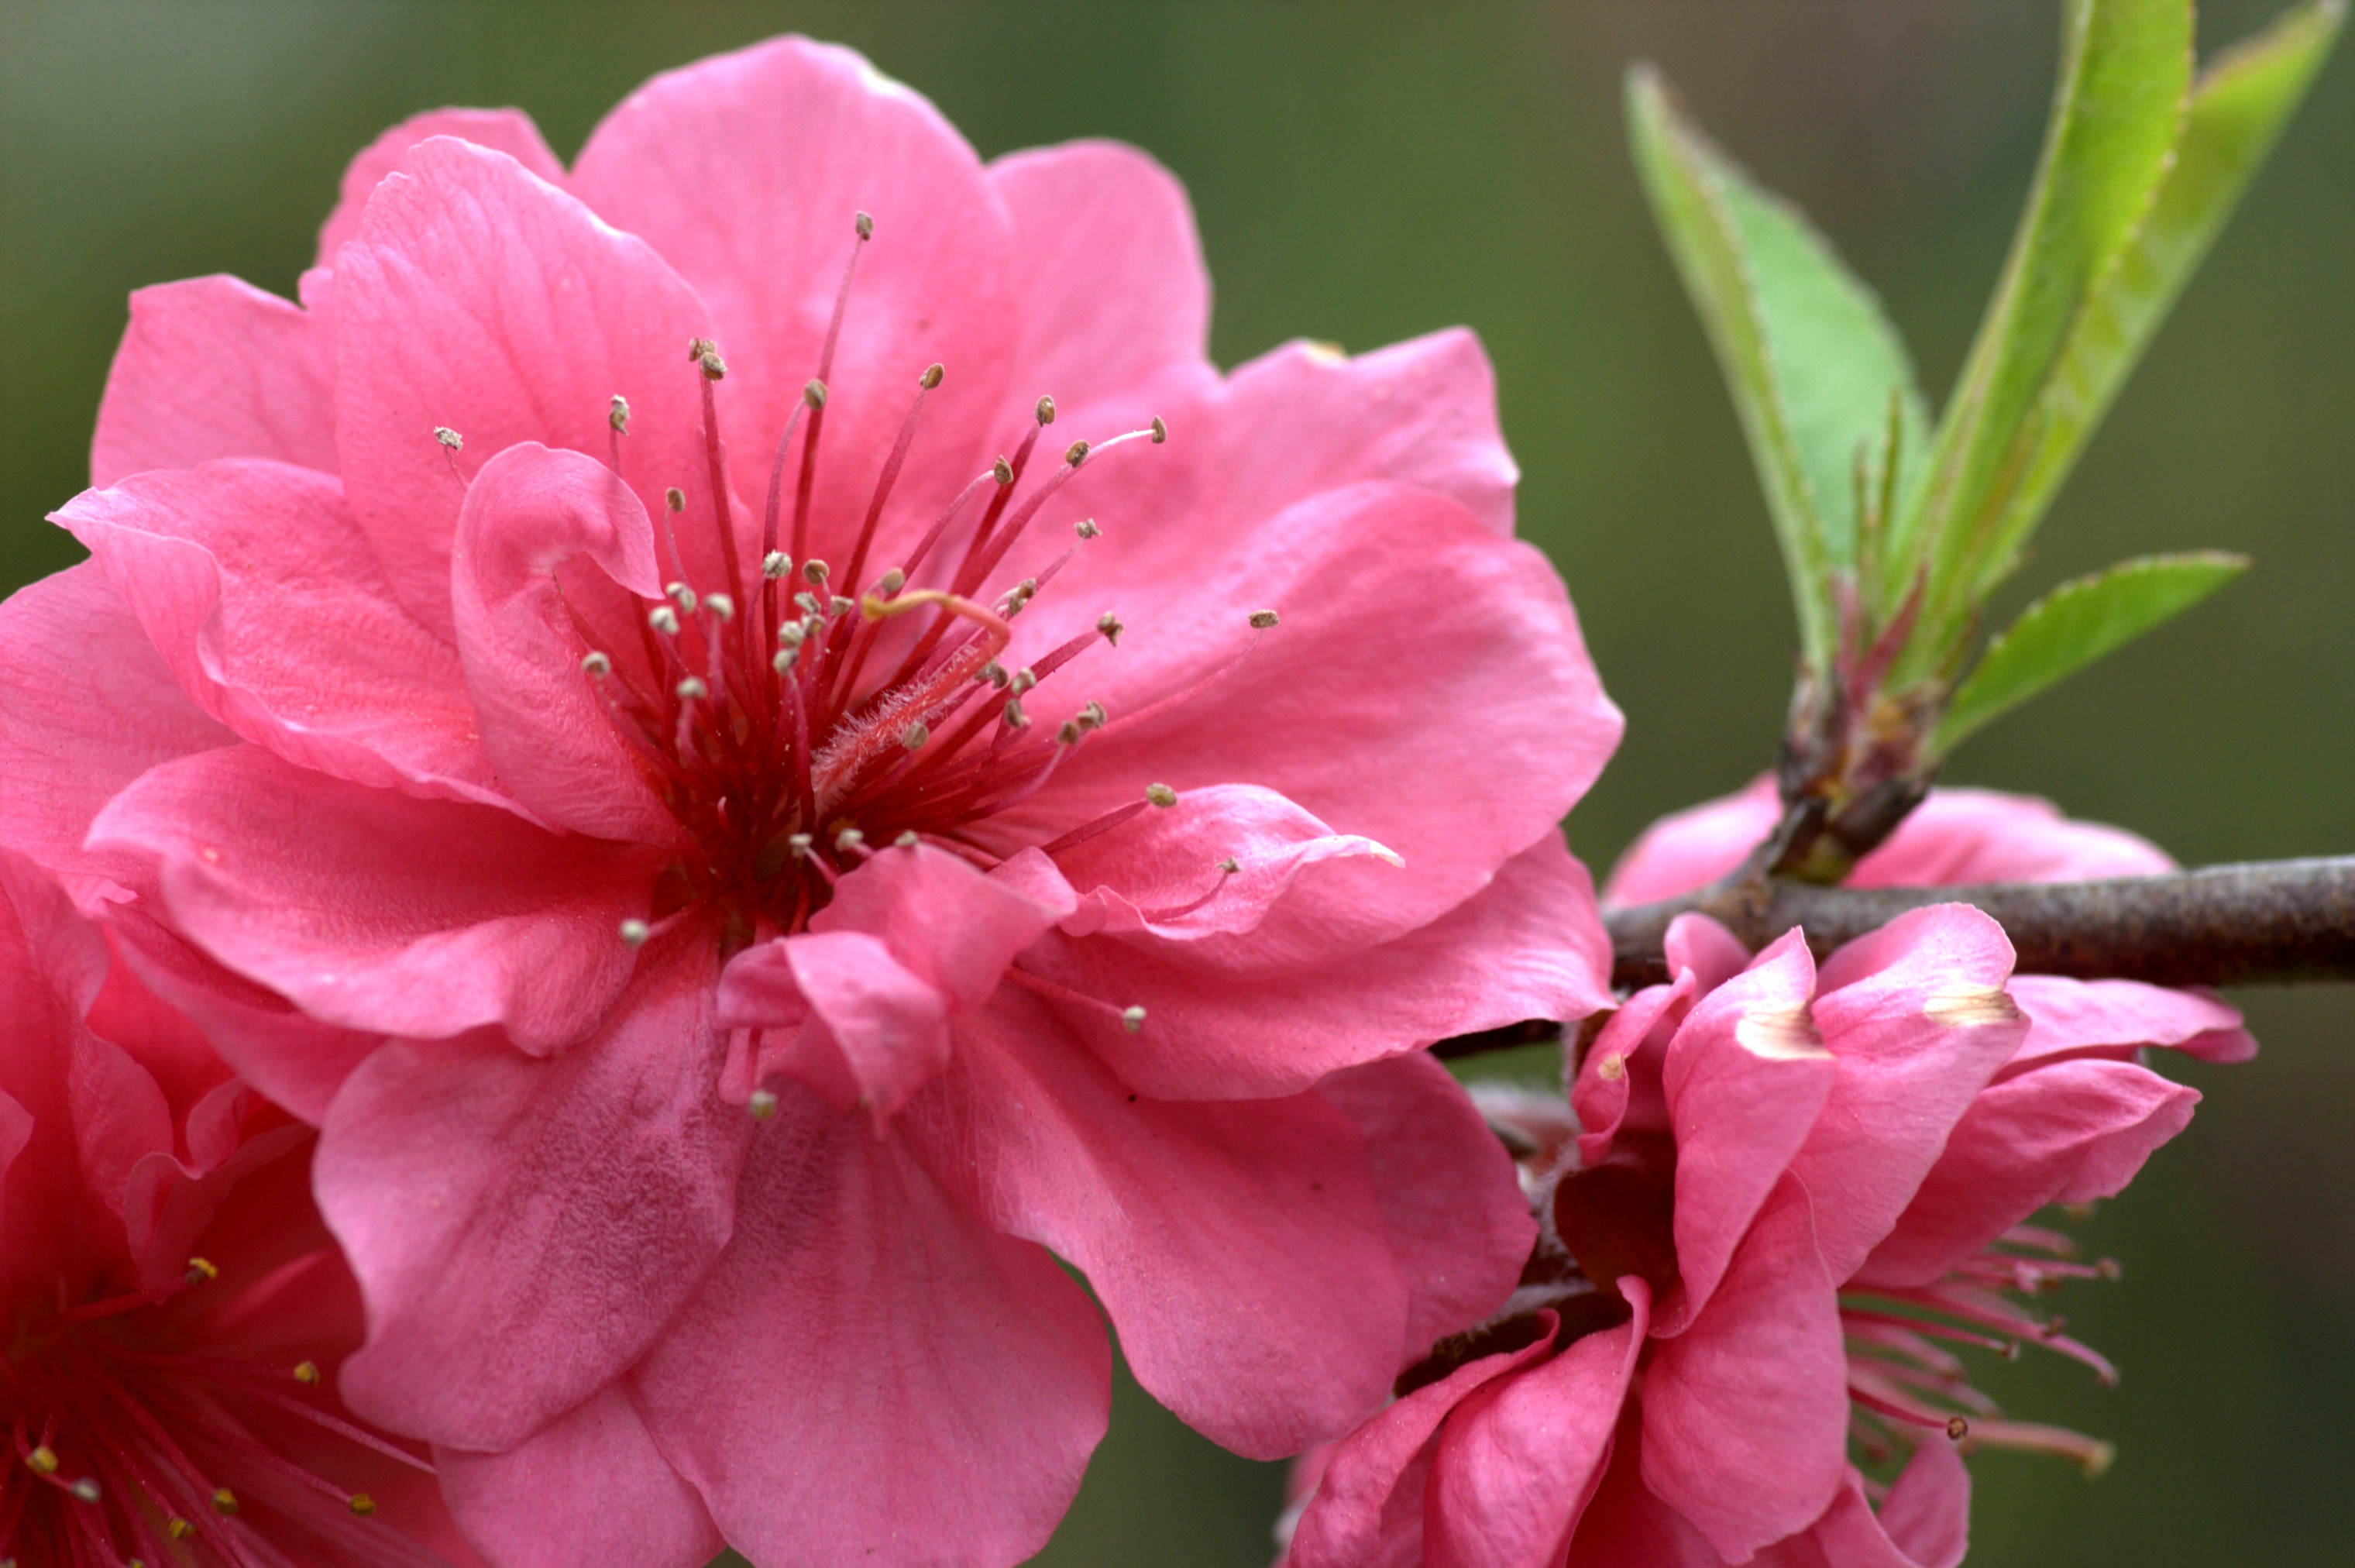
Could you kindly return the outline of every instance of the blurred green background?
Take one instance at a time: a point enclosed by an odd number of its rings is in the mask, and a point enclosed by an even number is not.
[[[1657,812],[1734,787],[1771,758],[1794,638],[1764,512],[1725,396],[1631,177],[1619,123],[1620,72],[1636,57],[1659,59],[1724,144],[1813,214],[1885,298],[1935,389],[1951,379],[1999,261],[2035,155],[2056,48],[2051,0],[1473,5],[422,4],[2,3],[0,44],[0,585],[13,588],[80,553],[41,517],[82,485],[91,421],[132,287],[222,270],[290,294],[347,156],[396,118],[442,102],[523,105],[568,155],[602,111],[649,72],[789,28],[849,42],[934,99],[986,154],[1091,133],[1149,147],[1191,186],[1218,289],[1216,354],[1231,364],[1299,334],[1365,348],[1457,321],[1477,327],[1499,367],[1506,431],[1525,469],[1521,521],[1568,576],[1604,677],[1632,720],[1620,757],[1572,823],[1574,844],[1600,868]],[[2355,55],[2343,48],[2071,483],[2014,597],[2134,551],[2212,546],[2251,552],[2257,570],[2220,599],[1970,744],[1950,777],[2038,793],[2158,838],[2188,862],[2355,850]],[[2323,1565],[2355,1553],[2355,990],[2242,996],[2266,1051],[2254,1066],[2191,1074],[2210,1098],[2197,1123],[2092,1230],[2128,1267],[2123,1285],[2080,1287],[2063,1309],[2126,1373],[2109,1393],[2059,1361],[2001,1369],[1989,1381],[2019,1411],[2119,1438],[2118,1465],[2097,1484],[2056,1463],[1982,1457],[1974,1563]],[[1045,1564],[1253,1564],[1264,1562],[1282,1474],[1211,1450],[1124,1385],[1111,1438]],[[2252,29],[2271,6],[2219,0],[2202,8],[2205,48]]]

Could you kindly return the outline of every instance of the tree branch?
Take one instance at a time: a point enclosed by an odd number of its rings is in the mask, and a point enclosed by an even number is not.
[[[1996,918],[2014,943],[2019,972],[2200,986],[2355,980],[2355,856],[2221,866],[2150,877],[2082,882],[1874,889],[1822,886],[1783,879],[1715,884],[1692,895],[1606,912],[1614,952],[1614,984],[1625,989],[1668,979],[1660,944],[1676,915],[1693,911],[1715,917],[1754,951],[1799,924],[1818,957],[1909,910],[1943,902],[1970,903]]]

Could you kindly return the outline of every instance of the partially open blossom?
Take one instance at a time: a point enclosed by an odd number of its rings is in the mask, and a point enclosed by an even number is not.
[[[353,1422],[333,1392],[336,1367],[361,1340],[360,1297],[307,1191],[312,1133],[238,1083],[190,1028],[127,976],[58,887],[23,859],[0,848],[0,1562],[28,1568],[144,1563],[243,1568],[298,1563],[329,1568],[416,1568],[474,1560],[457,1546],[424,1461]]]
[[[1007,1563],[1036,1550],[1065,1507],[1106,1417],[1108,1347],[1094,1308],[1055,1256],[1083,1271],[1144,1384],[1199,1429],[1248,1454],[1282,1455],[1344,1430],[1379,1403],[1396,1367],[1505,1299],[1532,1232],[1505,1157],[1423,1044],[1453,1032],[1604,1006],[1608,955],[1589,883],[1557,831],[1618,738],[1559,580],[1510,530],[1512,479],[1480,348],[1455,332],[1358,358],[1293,345],[1224,377],[1205,357],[1208,289],[1183,193],[1138,153],[1089,143],[981,162],[928,103],[847,52],[787,39],[657,78],[612,113],[568,171],[517,113],[433,113],[390,132],[355,164],[297,307],[218,277],[140,293],[99,420],[91,490],[57,515],[94,555],[0,610],[0,827],[52,867],[257,1086],[320,1128],[316,1187],[367,1296],[370,1338],[343,1374],[354,1407],[432,1442],[461,1522],[502,1563],[698,1563],[725,1540],[773,1563]]]
[[[2028,1222],[2038,1209],[2114,1195],[2190,1117],[2198,1095],[2133,1061],[2133,1040],[2161,1040],[2215,1060],[2246,1053],[2231,1011],[2197,996],[2013,978],[2011,948],[1995,922],[1963,905],[1910,912],[1816,965],[1796,931],[1752,958],[1721,926],[1695,914],[1676,921],[1666,941],[1673,983],[1639,991],[1601,1029],[1578,1068],[1571,1100],[1507,1099],[1491,1109],[1518,1143],[1542,1232],[1513,1300],[1490,1321],[1405,1373],[1397,1403],[1306,1468],[1314,1486],[1291,1541],[1293,1568],[1421,1563],[1525,1568],[1573,1564],[1952,1565],[1966,1543],[1968,1479],[1958,1451],[1989,1444],[2056,1453],[2100,1468],[2108,1445],[2065,1430],[2009,1419],[1972,1385],[1959,1348],[2008,1355],[2036,1346],[2110,1370],[2033,1304],[2045,1290],[2110,1268],[2078,1259],[2065,1234]]]

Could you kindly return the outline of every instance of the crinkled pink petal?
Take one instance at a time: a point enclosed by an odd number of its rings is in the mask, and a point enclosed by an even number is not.
[[[628,1563],[634,1568],[702,1568],[725,1544],[698,1493],[660,1455],[623,1384],[610,1383],[512,1448],[494,1454],[438,1447],[433,1456],[444,1497],[468,1538],[496,1568],[569,1568],[591,1563]]]
[[[1316,1092],[1355,1122],[1369,1150],[1379,1151],[1369,1165],[1392,1251],[1403,1268],[1412,1293],[1401,1365],[1422,1360],[1438,1339],[1469,1328],[1502,1307],[1513,1290],[1535,1237],[1535,1225],[1510,1157],[1460,1085],[1434,1059],[1420,1051],[1343,1070],[1320,1082]]]
[[[1067,1026],[1133,1088],[1165,1098],[1222,1098],[1294,1093],[1332,1071],[1457,1034],[1534,1018],[1577,1019],[1607,1004],[1608,952],[1585,873],[1550,827],[1538,841],[1507,862],[1488,885],[1431,923],[1380,945],[1284,972],[1239,970],[1199,961],[1209,944],[1104,936],[1078,939],[1050,934],[1024,955],[1021,966],[1092,1002],[1053,1001]],[[1129,1005],[1146,1008],[1146,1025],[1132,1034],[1117,1016]]]
[[[91,824],[108,801],[150,768],[177,757],[235,743],[236,736],[192,704],[96,562],[83,562],[27,586],[0,603],[0,837],[94,899],[120,898],[153,876],[144,863],[121,855],[93,854],[84,848]]]
[[[1940,905],[1906,913],[1828,956],[1819,972],[1812,1017],[1836,1062],[1831,1094],[1789,1169],[1815,1196],[1816,1239],[1830,1278],[1845,1280],[1888,1233],[1944,1149],[1950,1131],[2028,1034],[2027,1019],[2004,989],[2014,959],[2011,945],[1996,921],[1966,905]]]
[[[2200,1094],[2133,1063],[2083,1058],[2064,1061],[1998,1083],[1982,1093],[1949,1136],[1945,1149],[1897,1224],[1849,1282],[1861,1288],[1900,1288],[1930,1284],[2047,1203],[2089,1201],[2122,1190],[2151,1152],[2188,1125]]]
[[[321,1208],[350,1258],[368,1303],[369,1341],[343,1369],[345,1397],[371,1418],[445,1445],[496,1452],[511,1447],[604,1387],[654,1343],[729,1240],[750,1117],[713,1093],[720,1048],[709,1022],[710,959],[693,949],[650,955],[608,1030],[558,1058],[533,1060],[497,1041],[393,1042],[352,1072],[329,1109],[314,1169]]]
[[[1377,1404],[1391,1381],[1404,1337],[1410,1298],[1355,1125],[1320,1096],[1218,1103],[1167,1103],[1129,1093],[1029,997],[1007,987],[984,1008],[959,1020],[957,1058],[948,1072],[903,1112],[901,1125],[934,1175],[997,1229],[1041,1243],[1083,1271],[1118,1328],[1124,1354],[1144,1387],[1191,1424],[1235,1451],[1261,1458],[1290,1454],[1345,1429]]]
[[[1366,919],[1404,933],[1463,901],[1511,857],[1554,827],[1598,773],[1623,728],[1587,657],[1559,578],[1534,549],[1494,536],[1445,499],[1395,485],[1368,485],[1326,494],[1287,510],[1255,536],[1255,554],[1193,556],[1175,581],[1183,593],[1135,618],[1117,647],[1091,652],[1055,679],[1106,704],[1112,722],[1076,749],[1032,805],[1004,820],[1008,834],[1052,822],[1061,828],[1140,799],[1154,782],[1179,790],[1246,780],[1277,792],[1338,832],[1371,837],[1404,858],[1403,876],[1378,864],[1348,873],[1376,903]],[[1092,625],[1097,609],[1131,610],[1060,591],[1023,614],[1079,613],[1073,631]],[[1428,793],[1476,775],[1482,788],[1447,811],[1431,810]],[[1283,624],[1254,633],[1247,616],[1261,606],[1279,611]],[[1147,708],[1209,679],[1207,688],[1155,713]]]
[[[2242,1014],[2208,991],[2169,989],[2126,980],[2083,981],[2030,975],[2013,979],[2009,989],[2030,1019],[2029,1037],[2002,1075],[2009,1077],[2066,1057],[2097,1055],[2126,1061],[2145,1046],[2166,1047],[2203,1061],[2233,1063],[2254,1058],[2257,1045],[2242,1026]]]
[[[743,1172],[734,1238],[633,1380],[657,1444],[705,1497],[730,1541],[756,1561],[826,1567],[1011,1563],[1039,1550],[1069,1504],[1108,1416],[1110,1360],[1102,1321],[1085,1296],[1039,1247],[994,1233],[948,1196],[895,1137],[877,1138],[861,1119],[835,1115],[814,1096],[791,1093],[756,1136]]]
[[[818,1092],[838,1111],[863,1104],[879,1126],[947,1064],[953,1048],[947,1026],[951,1001],[941,988],[903,966],[884,941],[861,931],[807,932],[771,942],[740,955],[728,967],[719,993],[720,1019],[730,1026],[777,1029],[783,1037],[773,1051],[763,1051],[759,1074],[778,1071]]]
[[[415,115],[389,129],[354,157],[342,177],[338,203],[320,230],[314,266],[334,268],[341,245],[360,236],[362,214],[382,180],[403,168],[410,150],[435,137],[453,137],[511,156],[532,174],[560,188],[568,182],[562,164],[546,144],[535,123],[523,112],[514,109],[482,110],[453,108],[431,111]]]
[[[1698,1000],[1668,1046],[1662,1083],[1677,1147],[1674,1233],[1681,1285],[1659,1307],[1655,1333],[1679,1334],[1704,1310],[1751,1225],[1809,1134],[1832,1089],[1837,1065],[1807,1017],[1816,970],[1801,933],[1796,929],[1760,953],[1750,968]]]
[[[900,962],[961,1010],[976,1007],[991,996],[1013,958],[1072,910],[1072,896],[1040,857],[1028,853],[987,876],[959,857],[925,844],[884,850],[841,880],[832,902],[809,922],[812,932],[862,932],[883,940]]]
[[[864,249],[830,374],[812,517],[822,526],[805,552],[840,564],[926,366],[944,363],[946,383],[927,400],[917,451],[883,523],[887,541],[920,531],[963,484],[1020,435],[997,425],[1018,330],[1010,221],[970,146],[928,101],[845,48],[787,37],[655,77],[614,109],[592,133],[577,161],[573,186],[603,219],[651,242],[709,304],[730,377],[723,389],[737,486],[748,498],[765,493],[774,444],[806,381],[815,376],[860,210],[872,216],[875,238]],[[798,473],[798,444],[785,475],[789,491]]]
[[[1721,925],[1706,916],[1687,912],[1672,921],[1664,938],[1664,955],[1674,983],[1643,988],[1616,1008],[1587,1051],[1572,1086],[1571,1097],[1582,1130],[1577,1139],[1583,1166],[1602,1165],[1623,1126],[1663,1132],[1670,1126],[1662,1085],[1667,1047],[1697,997],[1738,975],[1750,964],[1750,953]]]
[[[1648,1322],[1649,1291],[1644,1281],[1629,1276],[1618,1282],[1635,1311],[1630,1322],[1580,1338],[1542,1365],[1492,1381],[1471,1395],[1447,1418],[1433,1466],[1424,1538],[1427,1568],[1552,1568],[1561,1562],[1582,1515],[1598,1486]]]
[[[598,1023],[630,976],[634,955],[615,934],[622,919],[642,913],[652,867],[643,851],[558,837],[492,808],[368,790],[293,767],[256,746],[207,752],[154,769],[109,805],[91,831],[93,848],[144,857],[154,863],[174,925],[214,959],[293,1000],[320,1021],[360,1030],[442,1038],[486,1024],[502,1024],[517,1043],[536,1053],[559,1049]]]
[[[83,1184],[118,1223],[124,1220],[126,1193],[133,1171],[144,1157],[159,1152],[169,1158],[177,1140],[172,1112],[155,1079],[121,1047],[82,1030],[70,1046],[68,1088]]]
[[[1477,1390],[1497,1380],[1510,1377],[1551,1350],[1555,1321],[1550,1314],[1540,1314],[1546,1331],[1520,1349],[1481,1358],[1398,1400],[1333,1446],[1293,1536],[1285,1568],[1423,1568],[1428,1487],[1441,1427],[1451,1413]]]
[[[137,472],[188,468],[220,457],[270,458],[332,473],[336,464],[332,360],[313,316],[299,306],[223,274],[142,288],[130,296],[131,319],[110,370],[91,443],[91,485],[103,489]]]
[[[1152,400],[1215,382],[1208,357],[1210,285],[1186,191],[1174,175],[1146,154],[1123,144],[1090,140],[1017,152],[991,163],[986,177],[1012,218],[1016,311],[1021,332],[1013,350],[1008,428],[1030,411],[1029,400],[1043,393],[1054,395],[1061,415],[1084,435],[1109,419],[1128,429],[1166,410]]]
[[[479,739],[454,649],[402,609],[375,569],[370,549],[345,507],[341,485],[332,475],[270,461],[241,458],[180,471],[139,475],[109,490],[86,492],[53,516],[90,549],[191,699],[231,730],[300,766],[362,784],[421,795],[506,804]]]
[[[1653,821],[1618,859],[1606,880],[1603,897],[1607,905],[1621,907],[1659,901],[1693,891],[1737,868],[1773,829],[1781,810],[1774,776],[1761,775],[1740,792],[1673,813]]]
[[[580,453],[524,442],[486,462],[468,490],[450,563],[448,608],[485,749],[507,791],[543,819],[591,836],[666,845],[678,832],[600,697],[601,683],[582,670],[583,638],[571,617],[592,592],[634,618],[645,612],[626,595],[655,599],[662,589],[652,526],[635,494],[607,468]],[[639,628],[613,639],[617,654],[634,653]],[[576,561],[580,570],[559,582],[559,570]]]
[[[1679,1337],[1657,1343],[1643,1383],[1643,1483],[1701,1531],[1721,1555],[1735,1562],[1814,1521],[1832,1499],[1846,1474],[1847,1373],[1837,1298],[1816,1246],[1807,1193],[1796,1178],[1785,1177],[1741,1243],[1706,1308]]]
[[[409,152],[404,171],[385,180],[368,204],[356,239],[339,252],[334,283],[338,353],[336,438],[346,497],[400,602],[431,629],[450,633],[450,554],[469,479],[505,448],[527,441],[602,456],[609,450],[611,399],[621,395],[631,408],[630,433],[622,438],[622,473],[650,516],[662,506],[666,486],[684,486],[691,500],[677,527],[691,568],[712,558],[713,524],[701,430],[698,373],[685,353],[689,340],[710,333],[700,300],[643,241],[608,228],[578,203],[498,153],[439,137]],[[435,437],[436,429],[453,430],[464,444],[454,452]]]

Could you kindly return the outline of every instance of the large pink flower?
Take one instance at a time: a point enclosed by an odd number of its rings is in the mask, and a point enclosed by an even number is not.
[[[313,1134],[238,1083],[188,1027],[111,960],[101,934],[75,912],[61,891],[22,858],[0,848],[0,1562],[33,1568],[134,1562],[231,1568],[297,1562],[330,1568],[419,1568],[465,1560],[423,1462],[353,1424],[333,1393],[332,1371],[361,1339],[360,1297],[312,1202],[307,1185]]]
[[[1008,1563],[1039,1546],[1065,1506],[1105,1419],[1108,1351],[1093,1307],[1050,1253],[1083,1271],[1143,1382],[1196,1426],[1247,1454],[1290,1453],[1362,1417],[1400,1364],[1506,1297],[1531,1232],[1503,1155],[1421,1044],[1460,1030],[1604,1006],[1607,954],[1589,884],[1556,829],[1618,736],[1559,581],[1510,531],[1512,480],[1483,355],[1461,332],[1353,359],[1295,345],[1222,378],[1204,357],[1208,290],[1183,193],[1139,154],[1089,143],[982,163],[928,104],[847,52],[787,39],[655,79],[602,123],[569,173],[516,113],[424,115],[357,161],[296,307],[219,278],[144,291],[108,386],[88,492],[58,515],[95,556],[0,610],[0,828],[55,868],[261,1089],[321,1127],[316,1186],[367,1294],[371,1337],[344,1374],[354,1406],[433,1442],[461,1519],[501,1563],[695,1563],[726,1540],[769,1563]]]

